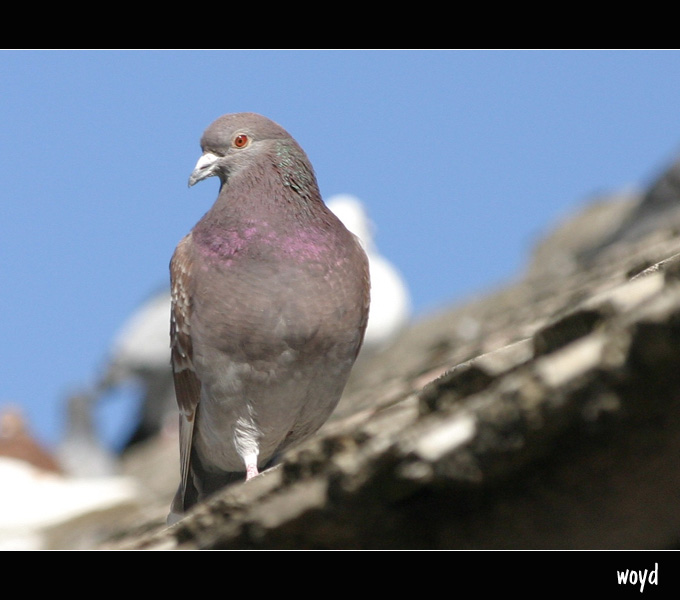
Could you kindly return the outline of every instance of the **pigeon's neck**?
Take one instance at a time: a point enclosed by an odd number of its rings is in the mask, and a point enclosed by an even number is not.
[[[256,163],[233,174],[222,184],[218,198],[214,205],[194,229],[194,237],[208,255],[230,257],[239,254],[252,254],[261,257],[265,256],[292,257],[296,260],[315,260],[348,242],[337,237],[349,235],[332,212],[322,202],[315,176],[302,150],[290,143],[280,142]]]
[[[254,223],[270,223],[274,228],[287,229],[304,229],[328,221],[329,209],[323,204],[315,175],[303,151],[295,144],[289,141],[280,141],[275,144],[255,162],[231,174],[226,181],[222,181],[217,201],[203,219],[205,225],[231,230],[248,228]]]
[[[298,200],[302,204],[310,204],[320,198],[317,181],[310,163],[302,149],[291,141],[280,141],[275,145],[272,162],[283,186],[290,191],[291,200]]]

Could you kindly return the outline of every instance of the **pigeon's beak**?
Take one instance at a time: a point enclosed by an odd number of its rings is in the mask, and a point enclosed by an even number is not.
[[[205,152],[199,159],[189,179],[188,184],[190,187],[200,181],[216,174],[216,169],[218,156],[209,152]]]

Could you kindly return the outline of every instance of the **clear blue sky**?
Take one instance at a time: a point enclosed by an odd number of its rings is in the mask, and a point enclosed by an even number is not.
[[[2,211],[0,223],[2,369],[0,403],[22,405],[33,429],[47,445],[60,439],[63,397],[71,390],[91,383],[102,365],[111,339],[124,320],[147,295],[167,281],[167,265],[175,245],[213,203],[219,182],[214,178],[188,190],[187,179],[200,153],[199,137],[210,121],[227,112],[254,111],[276,120],[297,138],[312,160],[324,195],[348,192],[364,200],[376,225],[378,247],[400,268],[410,285],[416,312],[421,315],[513,276],[523,265],[533,240],[558,218],[596,195],[645,185],[675,157],[680,145],[680,56],[679,52],[271,51],[183,51],[124,52],[0,51],[0,88]],[[114,439],[121,426],[112,412],[101,415],[108,438]]]

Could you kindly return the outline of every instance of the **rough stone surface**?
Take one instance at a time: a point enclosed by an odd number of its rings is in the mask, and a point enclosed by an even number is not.
[[[157,513],[133,527],[127,526],[100,547],[124,549],[507,549],[632,549],[677,548],[680,541],[680,343],[680,239],[676,234],[680,188],[673,186],[675,165],[642,195],[611,198],[595,212],[619,217],[603,220],[599,236],[594,228],[590,206],[539,244],[526,272],[507,284],[415,323],[382,353],[358,365],[337,411],[316,437],[285,455],[281,464],[247,483],[232,485],[199,506],[173,527],[166,528],[162,492],[155,496]],[[563,233],[579,231],[579,219],[585,219],[592,227],[580,238]],[[636,226],[631,228],[630,214],[637,214]]]

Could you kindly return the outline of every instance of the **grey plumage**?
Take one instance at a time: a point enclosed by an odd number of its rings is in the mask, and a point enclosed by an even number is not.
[[[172,306],[171,329],[172,364],[180,418],[181,482],[169,516],[171,522],[198,501],[233,480],[252,477],[288,447],[310,436],[325,422],[337,404],[362,343],[367,320],[370,288],[367,258],[358,241],[322,202],[315,176],[306,154],[286,131],[270,120],[250,112],[223,116],[210,125],[201,139],[202,154],[190,179],[190,186],[210,176],[218,176],[222,185],[215,204],[179,244],[171,261]]]
[[[380,253],[374,238],[374,227],[361,201],[355,196],[348,194],[338,194],[326,199],[326,204],[340,219],[347,228],[358,237],[368,257],[371,285],[371,298],[368,322],[360,355],[364,359],[387,347],[406,326],[411,316],[411,301],[408,286],[398,269],[385,257]]]

